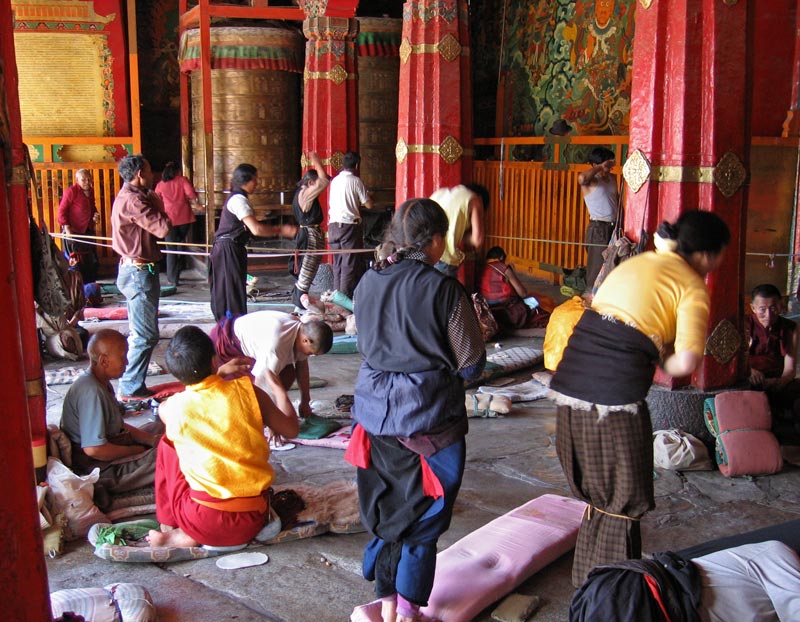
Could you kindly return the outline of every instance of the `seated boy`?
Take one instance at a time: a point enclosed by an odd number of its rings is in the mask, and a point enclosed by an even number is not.
[[[765,390],[768,396],[776,430],[780,433],[782,419],[796,429],[800,420],[800,381],[795,379],[798,344],[798,333],[796,323],[780,316],[782,305],[782,297],[779,290],[772,284],[762,284],[754,288],[751,295],[751,303],[752,315],[746,317],[745,325],[748,342],[749,364],[749,378],[752,388]]]
[[[214,344],[202,330],[194,326],[185,326],[176,333],[167,350],[165,359],[169,371],[180,381],[187,385],[185,391],[171,397],[158,411],[166,427],[166,433],[159,444],[156,468],[156,514],[163,531],[150,531],[149,538],[151,546],[232,546],[246,544],[265,526],[269,516],[267,492],[275,474],[269,462],[269,447],[264,434],[265,425],[284,436],[295,437],[300,429],[297,415],[284,415],[264,391],[253,385],[248,376],[226,381],[222,377],[249,365],[249,361],[234,359],[221,368],[216,364]]]

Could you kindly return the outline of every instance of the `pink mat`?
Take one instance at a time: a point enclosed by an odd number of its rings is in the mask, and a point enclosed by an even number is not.
[[[119,307],[88,307],[84,309],[84,318],[87,320],[91,319],[112,320],[128,320],[127,307],[123,306]]]
[[[292,439],[292,442],[303,445],[332,448],[337,449],[346,450],[351,437],[351,424],[343,427],[337,431],[326,437],[319,439],[302,439],[300,438]]]
[[[469,622],[481,611],[513,590],[532,575],[574,548],[585,504],[574,499],[547,494],[530,501],[469,534],[437,555],[437,564],[433,588],[428,605],[421,610],[424,615],[447,622]],[[379,600],[354,608],[350,622],[381,622],[381,604]]]

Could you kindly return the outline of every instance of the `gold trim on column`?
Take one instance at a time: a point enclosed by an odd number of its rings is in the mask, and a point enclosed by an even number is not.
[[[458,141],[453,136],[447,136],[440,145],[431,145],[407,144],[402,137],[398,140],[395,152],[398,163],[403,163],[409,153],[433,153],[437,154],[448,164],[453,164],[459,160],[463,155],[471,155],[471,151],[465,151]]]
[[[337,151],[328,158],[320,158],[321,163],[324,165],[329,165],[336,170],[342,170],[343,157],[344,155],[341,151]],[[308,159],[305,154],[301,154],[301,167],[303,169],[312,164],[311,160]]]
[[[11,185],[20,185],[25,186],[29,185],[30,181],[29,173],[27,167],[21,164],[16,166],[12,167],[11,180]]]
[[[623,167],[623,175],[630,188],[636,193],[647,180],[662,182],[693,183],[714,183],[722,194],[728,199],[739,190],[746,180],[747,172],[739,158],[731,151],[726,152],[714,167],[693,166],[652,165],[638,148],[629,158]]]
[[[640,0],[640,5],[641,3],[642,8],[647,9],[651,6],[652,2],[652,0]]]
[[[738,0],[723,0],[724,4],[725,4],[728,6],[734,6],[737,4]]]
[[[304,80],[328,79],[338,86],[349,79],[355,79],[355,74],[350,74],[340,65],[336,65],[327,72],[314,72],[307,70],[304,71]]]
[[[739,351],[742,346],[742,337],[733,324],[728,319],[723,319],[717,325],[707,339],[706,343],[705,354],[709,354],[720,364],[724,365],[730,362]]]
[[[462,52],[466,54],[469,49],[464,49],[455,37],[451,33],[447,33],[439,43],[431,44],[416,44],[412,45],[407,38],[404,38],[400,46],[399,52],[402,64],[405,64],[412,54],[421,54],[426,53],[431,54],[436,53],[440,54],[445,61],[452,62],[461,56]]]

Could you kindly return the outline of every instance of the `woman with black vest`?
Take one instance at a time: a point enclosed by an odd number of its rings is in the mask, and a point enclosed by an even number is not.
[[[296,227],[288,225],[271,225],[258,221],[249,200],[249,195],[256,189],[258,182],[257,170],[253,165],[242,163],[234,170],[231,182],[231,192],[222,210],[212,249],[209,258],[209,278],[211,294],[211,307],[215,320],[219,321],[229,313],[234,316],[247,314],[246,280],[247,276],[247,251],[246,246],[252,236],[265,237],[272,237],[282,233],[287,236],[295,234]]]
[[[460,283],[433,268],[442,255],[449,223],[443,209],[431,199],[411,199],[399,207],[387,232],[387,243],[396,250],[364,275],[354,293],[354,308],[359,334],[359,349],[365,359],[357,377],[352,415],[356,422],[346,458],[359,467],[357,476],[362,521],[374,537],[365,550],[363,565],[364,578],[375,581],[376,594],[382,599],[382,619],[401,622],[420,620],[419,607],[427,604],[433,583],[438,539],[448,528],[464,469],[467,426],[464,381],[476,378],[483,370],[486,355],[480,327],[469,299]]]

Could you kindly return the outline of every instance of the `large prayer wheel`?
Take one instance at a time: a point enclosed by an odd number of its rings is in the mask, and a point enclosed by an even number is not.
[[[395,148],[397,141],[398,106],[400,61],[399,52],[402,29],[402,20],[389,18],[358,18],[359,33],[356,39],[358,58],[359,151],[361,156],[360,175],[366,186],[372,193],[378,205],[382,206],[394,204],[396,171]]]
[[[304,39],[297,29],[266,27],[225,27],[211,27],[212,67],[211,74],[215,205],[221,206],[225,199],[234,169],[241,163],[250,163],[258,169],[259,185],[250,199],[254,207],[278,206],[283,191],[290,198],[300,176],[300,77],[304,64]],[[205,164],[202,91],[199,67],[200,47],[199,30],[189,30],[184,35],[181,45],[181,69],[191,72],[191,143],[193,182],[198,191],[205,192]]]

